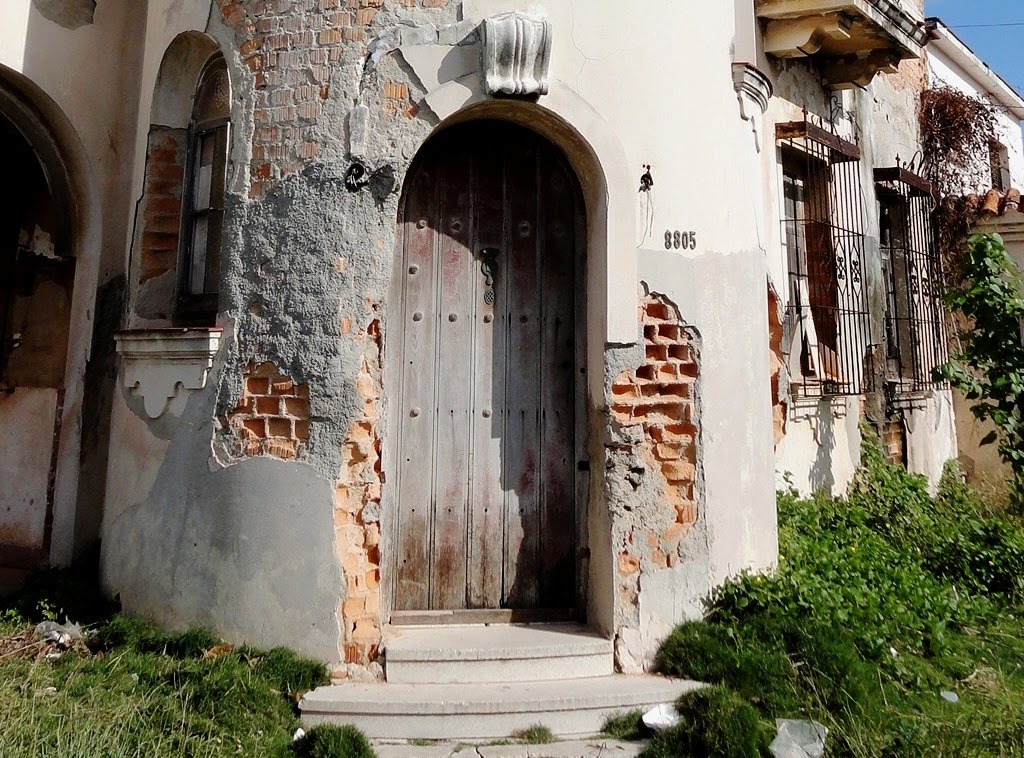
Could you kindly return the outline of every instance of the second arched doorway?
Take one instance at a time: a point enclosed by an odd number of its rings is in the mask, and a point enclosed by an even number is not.
[[[395,288],[400,337],[390,339],[388,360],[393,369],[397,425],[395,496],[397,517],[394,611],[508,609],[563,616],[577,607],[582,545],[578,527],[586,476],[578,462],[585,458],[584,381],[584,282],[585,213],[578,179],[559,150],[529,129],[498,121],[475,121],[448,128],[424,145],[407,178],[399,228]]]

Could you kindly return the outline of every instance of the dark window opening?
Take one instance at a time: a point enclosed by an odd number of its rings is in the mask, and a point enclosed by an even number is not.
[[[989,144],[989,163],[991,187],[998,190],[1003,191],[1010,189],[1009,162],[1009,155],[1008,150],[1004,145],[997,141],[991,141]]]
[[[203,70],[195,97],[190,127],[183,215],[182,253],[177,321],[185,325],[213,325],[218,310],[224,211],[229,142],[230,88],[225,61],[219,56]]]
[[[885,315],[885,368],[888,394],[897,400],[944,385],[933,382],[933,370],[947,361],[948,353],[942,301],[944,282],[932,216],[934,203],[930,183],[903,169],[892,168],[875,170],[880,219],[880,244],[886,288]]]
[[[869,347],[870,327],[866,287],[863,278],[864,229],[863,200],[859,175],[859,148],[854,144],[808,121],[778,125],[777,135],[781,143],[783,186],[783,241],[789,269],[789,295],[784,343],[794,397],[812,397],[858,395],[869,389],[870,377],[864,366]]]

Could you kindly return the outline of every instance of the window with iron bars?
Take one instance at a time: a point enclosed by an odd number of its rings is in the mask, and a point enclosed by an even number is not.
[[[885,332],[885,368],[888,397],[896,403],[944,385],[932,381],[933,370],[949,360],[942,302],[944,280],[933,222],[933,190],[929,182],[905,169],[896,167],[874,170],[879,207],[880,242],[886,291]]]
[[[868,296],[863,267],[865,238],[864,200],[859,171],[860,147],[828,129],[806,120],[776,126],[782,158],[783,202],[782,240],[789,268],[789,294],[784,344],[794,398],[861,395],[871,388],[871,374],[864,368],[870,345],[870,325]]]

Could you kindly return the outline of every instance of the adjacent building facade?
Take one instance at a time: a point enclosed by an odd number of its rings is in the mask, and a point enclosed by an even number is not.
[[[917,172],[917,105],[929,79],[924,57],[929,35],[919,3],[890,0],[739,0],[716,3],[645,2],[623,14],[622,4],[553,0],[151,0],[147,3],[16,1],[0,13],[0,122],[25,166],[26,191],[0,265],[14,266],[16,285],[5,289],[0,437],[19,456],[3,458],[0,562],[12,570],[64,564],[98,538],[105,586],[129,610],[173,627],[204,624],[230,639],[293,647],[329,662],[339,676],[376,675],[395,624],[579,619],[612,645],[618,671],[646,671],[661,640],[678,621],[699,616],[713,587],[741,572],[771,570],[777,557],[776,486],[844,491],[858,463],[862,422],[880,430],[892,457],[934,480],[957,451],[951,393],[930,380],[946,353],[940,271],[930,229],[931,187]]]

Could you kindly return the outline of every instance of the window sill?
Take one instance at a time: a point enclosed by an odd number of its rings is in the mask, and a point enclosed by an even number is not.
[[[123,331],[115,335],[117,351],[123,358],[123,382],[130,394],[141,398],[146,415],[150,420],[156,420],[170,411],[179,417],[189,394],[205,388],[210,370],[220,346],[223,330],[219,328],[167,328]]]

